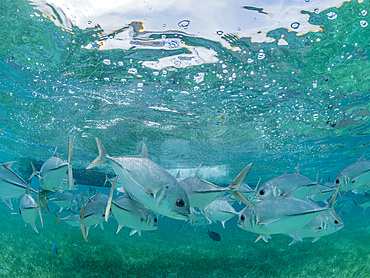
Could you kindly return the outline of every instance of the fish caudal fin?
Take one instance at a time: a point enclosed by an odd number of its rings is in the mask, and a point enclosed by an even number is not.
[[[249,172],[253,164],[254,163],[251,163],[245,167],[234,180],[229,186],[230,190],[232,190],[232,194],[239,200],[245,204],[251,207],[255,207],[255,205],[251,202],[243,195],[239,192],[239,188],[241,184],[242,184]]]
[[[86,169],[90,169],[104,162],[105,161],[104,158],[109,155],[108,154],[105,148],[99,139],[96,136],[96,141],[99,153],[99,156],[93,161],[90,164]]]

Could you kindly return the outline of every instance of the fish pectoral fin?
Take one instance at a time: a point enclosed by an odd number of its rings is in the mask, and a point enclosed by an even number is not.
[[[135,233],[140,232],[138,230],[134,230],[134,229],[130,232],[130,236],[134,235]],[[139,233],[139,236],[141,236],[141,233]]]
[[[222,212],[229,214],[238,215],[238,213],[237,212],[222,210],[219,211]]]
[[[32,228],[33,228],[36,233],[39,233],[36,227],[35,222],[31,223],[29,223]]]
[[[254,243],[258,242],[262,237],[263,241],[268,242],[268,240],[272,238],[271,237],[269,234],[262,234],[258,235],[258,236],[254,242]]]
[[[315,237],[312,242],[313,243],[320,239],[320,237]]]
[[[299,241],[302,241],[302,239],[300,235],[298,230],[294,231],[290,233],[289,232],[289,237],[290,235],[293,239],[293,240],[289,245],[289,246],[294,244]]]
[[[123,225],[120,224],[119,223],[118,228],[116,232],[117,235],[121,229],[122,229]]]
[[[12,201],[11,203],[12,197],[2,197],[3,200],[10,209],[13,210]]]

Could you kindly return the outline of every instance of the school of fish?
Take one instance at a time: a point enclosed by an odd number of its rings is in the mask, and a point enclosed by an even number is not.
[[[59,208],[53,212],[57,218],[57,223],[61,220],[73,227],[80,227],[86,242],[91,226],[100,226],[103,230],[103,223],[113,216],[118,224],[117,233],[125,226],[131,229],[130,235],[137,233],[141,236],[141,231],[154,230],[158,229],[158,216],[160,215],[186,222],[195,226],[206,226],[211,223],[219,221],[224,228],[228,220],[237,217],[237,226],[246,231],[257,234],[255,242],[262,239],[267,243],[272,235],[281,234],[292,237],[291,245],[306,238],[313,238],[313,243],[321,237],[332,234],[343,228],[344,224],[339,215],[350,211],[353,207],[358,206],[366,210],[370,203],[370,161],[365,159],[365,154],[357,161],[339,172],[333,183],[321,183],[317,177],[315,182],[300,174],[298,165],[294,174],[284,174],[253,188],[244,182],[252,167],[252,163],[248,164],[227,187],[220,187],[199,177],[199,168],[194,176],[179,180],[149,158],[147,147],[144,143],[140,155],[110,156],[101,141],[97,138],[98,157],[89,164],[87,170],[107,161],[117,176],[112,180],[105,180],[112,184],[109,196],[96,192],[87,192],[87,196],[72,193],[78,186],[73,178],[72,161],[73,150],[72,139],[69,137],[69,152],[67,161],[57,155],[57,148],[51,157],[45,161],[39,171],[32,165],[33,173],[27,182],[11,168],[13,162],[0,163],[0,198],[13,211],[12,198],[20,198],[19,212],[24,222],[32,227],[35,232],[39,232],[35,224],[38,214],[43,227],[42,213],[50,213],[49,204]],[[39,190],[30,188],[32,178],[39,178]],[[221,241],[221,236],[208,230],[207,234],[215,241]],[[233,206],[236,201],[246,205],[239,213]],[[362,198],[342,198],[349,191]],[[122,195],[113,199],[115,192]],[[57,254],[54,242],[53,250]]]

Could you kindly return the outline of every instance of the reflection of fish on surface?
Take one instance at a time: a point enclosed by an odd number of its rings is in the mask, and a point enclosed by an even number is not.
[[[11,203],[12,198],[21,196],[21,195],[25,194],[28,185],[22,178],[11,169],[11,167],[14,162],[8,162],[0,165],[0,196],[5,203],[13,210],[12,201]],[[30,191],[37,194],[38,193],[34,189],[30,188]]]
[[[225,228],[225,222],[227,221],[238,214],[234,208],[225,200],[214,200],[214,201],[207,205],[202,211],[205,216],[209,221],[211,224],[213,220],[214,222],[219,221],[221,222],[223,227]]]
[[[150,209],[156,212],[175,219],[187,220],[189,213],[189,200],[184,190],[179,184],[176,179],[160,166],[149,159],[147,149],[145,144],[143,144],[143,149],[140,156],[127,156],[113,157],[109,156],[103,145],[97,137],[96,140],[99,151],[99,156],[86,169],[93,168],[108,159],[119,178],[126,192],[135,199]]]
[[[261,201],[266,199],[275,197],[280,196],[288,192],[293,188],[295,188],[294,197],[302,200],[306,198],[311,192],[315,187],[318,183],[312,181],[308,178],[298,173],[299,165],[298,165],[295,173],[291,174],[287,174],[285,173],[282,175],[266,182],[259,188],[253,200],[256,201]]]
[[[205,234],[208,234],[210,238],[214,241],[221,241],[221,237],[218,233],[211,231],[208,229],[208,232]]]
[[[329,204],[325,207],[321,207],[314,202],[298,199],[293,196],[294,192],[294,188],[280,198],[273,198],[264,200],[256,203],[254,207],[246,207],[240,214],[238,222],[238,226],[243,229],[251,232],[260,234],[255,241],[257,241],[261,238],[267,242],[270,237],[270,234],[280,234],[278,233],[289,234],[294,239],[298,241],[302,240],[297,230],[308,223],[319,214],[332,208],[336,196],[338,191],[335,194]]]
[[[370,186],[370,160],[365,160],[365,154],[363,154],[360,159],[356,162],[350,165],[341,171],[338,175],[335,180],[335,185],[340,186],[340,190],[343,191],[353,190],[360,187],[365,186]]]

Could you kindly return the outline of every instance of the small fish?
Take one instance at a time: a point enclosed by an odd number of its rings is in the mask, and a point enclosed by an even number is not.
[[[134,200],[127,194],[117,199],[112,201],[115,185],[117,180],[117,176],[113,182],[110,193],[106,210],[106,220],[108,220],[109,211],[112,210],[113,214],[117,221],[119,225],[116,233],[118,233],[123,226],[128,227],[132,229],[130,236],[137,232],[141,237],[141,230],[153,230],[157,229],[157,219],[152,211],[147,208],[140,203]]]
[[[294,193],[294,197],[300,199],[304,200],[311,192],[316,186],[317,183],[312,181],[308,178],[298,173],[298,165],[295,173],[291,174],[284,174],[280,176],[266,182],[260,187],[254,197],[254,201],[259,201],[280,196],[288,192],[293,188],[296,187]]]
[[[363,186],[370,185],[370,160],[365,160],[365,154],[363,154],[360,159],[360,160],[355,163],[350,165],[340,172],[334,182],[336,186],[340,186],[342,191],[346,191],[355,189]]]
[[[204,215],[209,221],[210,223],[213,221],[219,221],[221,222],[223,227],[225,228],[225,222],[232,218],[238,214],[232,206],[225,200],[214,200],[214,201],[207,205],[202,211]]]
[[[53,252],[57,255],[58,255],[58,251],[56,246],[54,242],[52,240],[52,246]]]
[[[252,162],[244,168],[241,172],[228,187],[220,187],[216,185],[205,180],[199,178],[198,175],[199,167],[195,176],[187,178],[179,182],[181,186],[185,191],[189,199],[190,205],[192,207],[196,207],[202,209],[207,205],[225,193],[229,193],[234,195],[238,199],[249,206],[253,206],[239,191],[240,186],[248,174],[252,166]]]
[[[359,201],[358,206],[362,207],[364,209],[364,213],[365,211],[369,206],[370,208],[370,194],[368,193],[366,193],[363,198]]]
[[[55,204],[60,207],[59,213],[60,212],[65,208],[69,208],[77,205],[77,200],[76,196],[68,192],[63,192],[53,198],[49,199],[49,201],[51,201]]]
[[[215,241],[221,241],[221,237],[218,233],[211,231],[210,232],[209,228],[207,233],[212,240]]]

